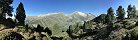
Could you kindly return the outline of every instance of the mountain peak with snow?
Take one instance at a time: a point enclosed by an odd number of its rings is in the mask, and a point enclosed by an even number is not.
[[[72,13],[85,17],[87,16],[87,14],[79,11],[76,11]]]

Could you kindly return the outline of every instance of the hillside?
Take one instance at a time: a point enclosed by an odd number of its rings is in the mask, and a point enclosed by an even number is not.
[[[13,7],[12,4],[13,0],[1,0],[0,3],[0,10],[0,40],[138,40],[138,11],[136,9],[135,5],[131,6],[132,5],[128,5],[127,11],[120,5],[116,11],[114,13],[114,9],[111,7],[108,9],[106,14],[102,14],[96,17],[90,13],[85,13],[77,11],[76,11],[72,13],[67,14],[61,13],[48,13],[35,16],[26,16],[26,14],[23,3],[21,1],[17,7],[16,11],[16,15],[12,16],[14,15],[12,13],[14,8],[11,7]]]

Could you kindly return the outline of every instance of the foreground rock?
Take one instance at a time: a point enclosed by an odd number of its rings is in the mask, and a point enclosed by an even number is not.
[[[9,30],[6,30],[0,31],[0,40],[23,40],[25,38],[23,36],[18,33],[12,31],[8,29]]]

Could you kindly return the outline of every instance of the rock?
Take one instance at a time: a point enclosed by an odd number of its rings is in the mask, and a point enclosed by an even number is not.
[[[45,36],[41,39],[43,40],[47,40],[49,39]]]
[[[27,40],[31,39],[35,36],[34,35],[28,32],[24,33],[21,33],[22,36]]]
[[[0,32],[0,40],[23,40],[25,38],[20,34],[15,32],[9,31],[2,31],[4,32]]]
[[[6,28],[3,24],[0,24],[0,30],[2,30]]]

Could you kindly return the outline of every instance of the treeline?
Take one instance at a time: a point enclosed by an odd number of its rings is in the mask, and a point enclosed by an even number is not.
[[[114,9],[111,7],[107,10],[107,14],[102,14],[95,18],[93,21],[100,23],[108,24],[112,24],[113,22],[117,20],[130,19],[137,18],[138,14],[137,16],[137,11],[135,5],[132,6],[130,3],[130,6],[129,4],[126,12],[122,6],[119,6],[117,10],[116,9],[116,13],[114,13]],[[127,17],[124,16],[127,14]]]

